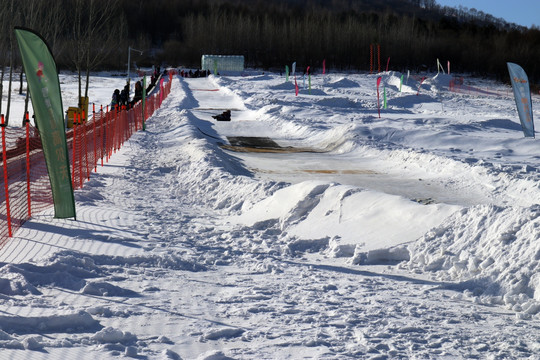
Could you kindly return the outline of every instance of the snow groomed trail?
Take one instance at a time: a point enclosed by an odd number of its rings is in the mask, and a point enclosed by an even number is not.
[[[445,160],[451,169],[430,168],[403,166],[403,159],[397,158],[395,154],[388,154],[369,147],[363,148],[352,144],[356,126],[347,123],[313,133],[313,129],[301,128],[302,123],[294,125],[279,118],[273,113],[280,112],[292,113],[293,120],[298,120],[298,115],[294,115],[293,100],[288,111],[284,106],[275,106],[275,109],[262,108],[248,109],[240,96],[225,87],[221,87],[212,80],[204,78],[201,79],[184,79],[198,106],[190,112],[204,123],[205,128],[226,143],[230,137],[265,137],[277,142],[285,151],[257,151],[252,148],[226,147],[239,153],[234,155],[240,157],[247,168],[252,170],[264,178],[295,183],[315,178],[351,185],[422,201],[460,205],[495,204],[504,204],[513,201],[496,195],[492,190],[497,186],[489,184],[499,180],[487,174],[470,174],[467,165]],[[227,109],[231,109],[233,121],[229,122],[217,122],[210,117]],[[275,98],[267,102],[280,104],[278,99],[284,99],[290,91],[285,92],[278,86],[274,86]],[[345,101],[341,98],[333,99],[324,96],[322,100],[312,100],[316,104],[331,105],[335,103],[339,105]],[[405,149],[397,156],[413,158],[409,162],[414,163],[419,154],[409,153]],[[422,116],[431,103],[418,104]],[[360,111],[360,107],[347,99],[356,109],[356,113]],[[319,94],[310,96],[313,99],[322,98]],[[211,93],[200,89],[213,89]],[[279,153],[262,155],[258,152],[271,153]],[[419,99],[412,98],[413,105]],[[395,130],[385,136],[393,136]],[[302,121],[309,122],[309,112],[308,117]],[[357,146],[353,151],[350,146]],[[453,177],[447,176],[450,171]],[[326,153],[325,157],[318,153]],[[456,181],[456,177],[464,178]]]
[[[337,129],[319,124],[320,131],[276,121],[286,105],[273,98],[263,110],[250,109],[244,99],[263,95],[243,93],[242,97],[212,79],[175,79],[170,96],[147,124],[147,131],[135,134],[126,146],[76,196],[79,221],[51,220],[51,213],[36,217],[16,235],[10,250],[1,254],[3,277],[10,279],[12,294],[3,295],[0,322],[14,324],[0,332],[0,359],[116,359],[122,356],[153,359],[401,359],[535,358],[540,350],[539,319],[520,315],[496,301],[489,304],[477,297],[482,282],[441,280],[412,266],[393,267],[394,262],[408,260],[407,248],[391,244],[411,243],[425,235],[451,237],[450,225],[440,226],[450,215],[484,210],[467,204],[488,202],[490,191],[453,179],[457,187],[423,168],[401,173],[396,161],[381,165],[376,159],[361,160],[386,149],[363,147],[355,154],[348,134],[358,130],[354,124],[338,124]],[[261,155],[232,152],[220,148],[228,136],[253,136],[268,136],[282,146],[330,146],[330,153]],[[420,184],[416,191],[404,189],[422,171],[438,190]],[[230,108],[234,119],[229,123],[216,123],[210,116]],[[397,148],[386,159],[419,156]],[[473,187],[461,201],[445,201],[469,186]],[[14,250],[20,241],[36,251]],[[492,219],[498,210],[492,206],[483,219]],[[409,200],[433,198],[435,203],[425,204]],[[385,175],[370,181],[377,186],[367,186],[370,176]],[[403,177],[395,186],[388,178]],[[352,182],[362,177],[362,188]],[[469,172],[464,177],[484,176]],[[313,123],[324,121],[314,116]]]

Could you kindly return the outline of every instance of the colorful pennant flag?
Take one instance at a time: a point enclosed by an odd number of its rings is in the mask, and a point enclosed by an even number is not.
[[[522,67],[516,64],[508,62],[507,65],[510,75],[516,104],[523,132],[525,137],[535,137],[532,106],[529,82],[526,74]]]
[[[74,197],[71,178],[68,150],[65,133],[64,115],[59,81],[56,64],[48,46],[41,36],[33,31],[25,28],[16,27],[15,32],[26,76],[31,99],[35,115],[35,122],[41,138],[45,160],[47,168],[52,191],[55,215],[56,218],[76,218]]]

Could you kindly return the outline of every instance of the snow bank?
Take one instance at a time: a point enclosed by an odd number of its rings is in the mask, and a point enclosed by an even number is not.
[[[486,205],[464,209],[456,213],[439,226],[430,231],[417,242],[410,246],[411,258],[406,267],[414,270],[433,273],[435,278],[442,281],[459,282],[456,286],[480,302],[488,304],[503,304],[516,311],[531,315],[540,313],[540,245],[538,231],[540,224],[540,207],[536,206],[520,208]]]
[[[14,316],[0,316],[0,328],[5,331],[11,334],[27,334],[38,333],[42,334],[47,333],[65,332],[67,333],[92,331],[101,328],[99,322],[93,319],[91,315],[83,310],[75,314],[32,317]]]
[[[332,248],[329,253],[341,258],[345,254],[354,255],[354,263],[370,263],[409,260],[407,250],[391,250],[374,252],[374,250],[391,248],[417,239],[432,227],[437,225],[459,208],[457,207],[438,204],[424,205],[404,198],[342,185],[313,181],[308,181],[289,186],[277,191],[241,214],[229,219],[231,223],[250,227],[256,229],[266,229],[274,227],[291,236],[289,248],[293,250],[327,250],[332,237]],[[384,227],[374,219],[385,217]]]

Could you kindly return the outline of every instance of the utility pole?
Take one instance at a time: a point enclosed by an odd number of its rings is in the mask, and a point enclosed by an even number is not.
[[[127,75],[127,79],[128,85],[130,82],[130,57],[131,51],[137,51],[141,56],[143,53],[143,51],[135,49],[130,46],[128,48],[128,64]]]

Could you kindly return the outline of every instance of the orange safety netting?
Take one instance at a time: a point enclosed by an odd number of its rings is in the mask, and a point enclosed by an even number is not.
[[[52,193],[38,130],[27,120],[24,128],[5,127],[2,114],[1,136],[2,140],[2,151],[0,158],[0,249],[19,227],[33,215],[47,209],[53,205]],[[79,190],[90,177],[91,171],[97,171],[97,166],[102,165],[137,131],[142,130],[144,122],[160,107],[162,102],[170,92],[174,72],[169,72],[168,82],[161,82],[154,93],[146,98],[144,117],[141,100],[131,108],[94,110],[91,118],[87,120],[85,116],[75,117],[73,128],[66,131],[66,137],[70,160],[73,188]]]

